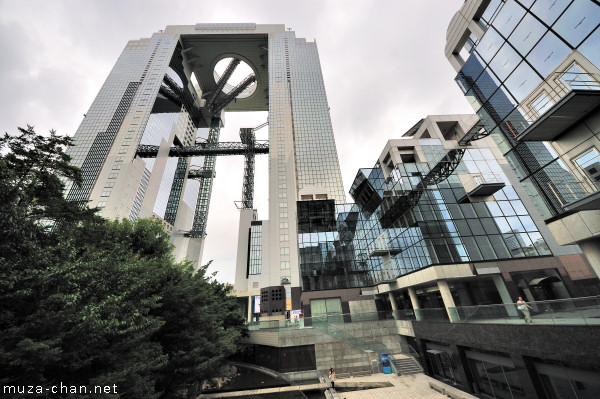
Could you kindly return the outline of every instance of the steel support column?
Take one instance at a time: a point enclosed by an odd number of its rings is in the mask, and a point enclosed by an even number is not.
[[[200,185],[192,229],[187,235],[194,238],[205,237],[206,235],[206,226],[212,189],[213,177],[209,176],[210,177],[203,177],[199,179]],[[219,139],[221,120],[220,118],[212,118],[207,143],[207,147],[217,144]],[[215,171],[216,155],[209,155],[205,157],[203,169],[209,171]]]

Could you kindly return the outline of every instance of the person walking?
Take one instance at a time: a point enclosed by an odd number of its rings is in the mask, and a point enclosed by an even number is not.
[[[521,298],[523,297],[519,297],[517,303],[517,309],[522,312],[525,318],[526,323],[530,324],[534,324],[531,318],[529,309],[531,309],[531,307]]]
[[[333,368],[330,368],[329,375],[329,379],[331,383],[331,387],[333,391],[334,393],[335,391],[335,382],[337,378],[336,377],[335,372]]]

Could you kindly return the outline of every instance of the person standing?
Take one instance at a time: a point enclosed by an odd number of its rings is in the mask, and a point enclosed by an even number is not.
[[[531,318],[529,309],[531,309],[531,307],[521,298],[523,297],[519,297],[517,303],[517,309],[522,312],[525,318],[526,323],[530,324],[534,324]]]
[[[333,391],[334,393],[335,391],[335,385],[336,377],[335,372],[333,368],[330,368],[329,375],[329,379],[331,383],[331,387]]]

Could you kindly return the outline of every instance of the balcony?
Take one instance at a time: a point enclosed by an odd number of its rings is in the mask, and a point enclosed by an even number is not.
[[[600,106],[600,85],[599,80],[594,74],[572,71],[573,67],[567,71],[551,75],[544,83],[545,89],[538,92],[536,97],[525,106],[526,110],[520,109],[525,120],[526,128],[515,136],[519,141],[551,141],[556,139],[566,132],[574,125],[590,114]],[[519,122],[512,117],[510,123]],[[520,130],[513,126],[516,131]]]
[[[491,195],[502,189],[505,185],[504,179],[502,174],[494,173],[480,173],[476,174],[462,175],[464,176],[461,180],[468,197],[469,196],[474,196]]]
[[[530,315],[534,325],[600,325],[600,295],[591,297],[528,302]],[[496,305],[464,306],[444,308],[424,309],[415,309],[416,319],[420,321],[439,322],[466,323],[491,324],[526,324],[523,314],[517,308],[517,304],[500,304]]]

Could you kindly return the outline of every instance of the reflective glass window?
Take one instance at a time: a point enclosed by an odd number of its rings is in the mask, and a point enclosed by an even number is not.
[[[476,236],[475,239],[481,252],[483,257],[487,260],[492,259],[497,259],[496,255],[489,240],[487,236]]]
[[[524,232],[525,230],[520,222],[519,218],[515,216],[511,216],[506,218],[506,219],[510,226],[512,232]]]
[[[509,251],[501,235],[490,235],[488,237],[499,259],[500,258],[510,258],[511,256]]]
[[[485,231],[479,219],[467,219],[467,221],[471,230],[474,235],[484,235]]]
[[[552,32],[548,32],[530,53],[527,57],[527,59],[530,63],[542,76],[546,77],[568,56],[571,51],[567,45],[554,34]]]
[[[552,28],[557,32],[573,46],[577,47],[590,32],[597,27],[600,22],[600,7],[589,0],[575,0],[558,20]]]
[[[498,88],[500,85],[499,81],[489,69],[486,69],[477,80],[474,87],[479,95],[479,101],[483,102],[487,101]]]
[[[476,112],[480,109],[482,104],[480,100],[478,94],[477,96],[473,89],[470,89],[466,94],[465,96],[471,105],[475,112]]]
[[[530,216],[520,216],[519,218],[522,224],[527,232],[533,232],[537,231],[537,228],[533,220]]]
[[[496,127],[496,122],[484,108],[486,108],[485,107],[476,112],[478,116],[479,116],[480,120],[488,131],[494,129],[495,125]]]
[[[496,217],[497,216],[502,216],[502,212],[500,209],[500,208],[496,202],[488,201],[490,202],[485,202],[492,216]]]
[[[486,217],[490,217],[492,216],[487,207],[485,202],[474,202],[473,205],[478,217],[481,218]]]
[[[500,11],[498,15],[493,22],[493,26],[505,37],[508,37],[513,30],[517,25],[522,18],[526,11],[517,3],[513,0],[508,0],[505,4]]]
[[[511,227],[508,223],[505,217],[495,217],[494,220],[500,232],[504,234],[508,233],[511,231]]]
[[[479,54],[484,61],[489,62],[494,56],[503,44],[504,40],[496,31],[492,26],[487,31],[478,45],[476,49]]]
[[[481,253],[473,237],[467,237],[469,236],[465,237],[461,237],[470,259],[473,261],[483,260]]]
[[[549,25],[553,24],[559,16],[569,4],[569,0],[537,0],[535,4],[531,8],[531,12],[535,15],[539,17],[542,21]]]
[[[518,144],[517,143],[516,137],[528,128],[531,122],[523,113],[520,108],[517,107],[499,126],[501,131],[502,131],[510,142],[514,145]]]
[[[578,49],[584,56],[596,66],[600,66],[600,51],[597,50],[600,48],[600,28],[597,28],[592,35],[587,38],[584,42]]]
[[[475,51],[468,59],[455,79],[463,91],[465,94],[483,71],[484,67],[484,63]]]
[[[497,91],[489,101],[494,110],[496,111],[498,119],[503,119],[516,108],[518,104],[506,90],[503,87]]]
[[[516,174],[519,179],[524,179],[527,175],[527,174],[521,164],[513,150],[505,154],[505,156],[507,160]]]
[[[536,185],[533,180],[530,178],[524,180],[521,182],[530,198],[536,207],[537,210],[545,220],[553,216],[553,212],[544,199],[541,197]]]
[[[507,201],[499,201],[498,203],[502,211],[505,216],[511,216],[516,214],[512,206],[511,207],[511,202]]]
[[[482,18],[489,26],[489,24],[493,18],[493,17],[501,4],[501,0],[492,0],[484,12],[482,16]]]
[[[511,203],[511,204],[517,215],[526,215],[529,213],[528,212],[521,201],[519,200],[513,200]]]
[[[521,62],[521,58],[515,50],[506,42],[498,52],[490,64],[491,69],[494,71],[501,81],[503,81],[513,72],[517,65]]]
[[[487,235],[494,234],[498,234],[500,233],[497,226],[492,218],[482,218],[480,220],[482,224]]]
[[[515,151],[520,155],[521,159],[530,171],[534,172],[556,159],[558,156],[555,150],[546,142],[523,142],[515,147]]]
[[[546,32],[547,28],[542,25],[537,19],[530,14],[527,14],[523,19],[519,25],[514,31],[509,38],[509,42],[513,45],[520,54],[524,56],[530,51],[543,35]]]
[[[527,63],[524,61],[519,65],[505,82],[505,85],[518,102],[520,102],[534,90],[542,81],[542,80]]]

